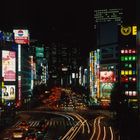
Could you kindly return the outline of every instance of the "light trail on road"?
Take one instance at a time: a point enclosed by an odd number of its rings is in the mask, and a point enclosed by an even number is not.
[[[113,140],[114,139],[113,134],[113,132],[112,127],[109,127],[111,135],[111,140]]]
[[[94,125],[93,125],[93,133],[91,137],[90,140],[94,140],[95,135],[97,131],[97,128],[98,128],[98,135],[97,135],[97,140],[99,140],[100,137],[100,134],[101,134],[101,126],[100,126],[101,119],[103,119],[104,117],[101,117],[101,116],[98,117],[97,118],[95,118],[95,120],[94,120]],[[96,123],[98,124],[96,125]],[[96,128],[96,127],[98,127]]]
[[[73,127],[71,128],[70,129],[62,139],[63,140],[67,139],[68,140],[72,140],[77,134],[80,130],[82,127],[82,132],[84,135],[85,131],[85,124],[86,124],[88,131],[88,133],[90,133],[90,129],[89,124],[88,124],[86,119],[85,119],[81,116],[79,114],[73,113],[66,113],[68,114],[72,116],[73,116],[78,119],[79,122]],[[79,123],[81,123],[80,125],[79,127]]]
[[[93,133],[90,139],[91,140],[93,139],[96,132],[96,122],[98,118],[99,117],[95,118],[93,128]]]
[[[94,139],[99,140],[114,140],[115,138],[114,137],[113,130],[111,126],[109,127],[102,124],[101,126],[101,120],[105,118],[101,116],[100,116],[96,118],[95,117],[93,128],[93,133],[90,139],[91,140],[96,140]],[[102,129],[103,133],[101,133],[101,131]],[[107,134],[108,131],[108,136]],[[95,135],[98,134],[97,136]]]
[[[73,139],[80,130],[82,126],[82,123],[78,128],[77,126],[78,130],[76,131],[75,129],[71,135],[68,140],[73,140]]]
[[[86,125],[88,130],[88,135],[90,133],[90,129],[89,124],[88,124],[86,119],[81,116],[82,115],[77,114],[82,120],[83,118],[83,122],[84,121]]]
[[[105,140],[106,136],[106,129],[104,125],[104,133],[103,140]]]
[[[79,126],[80,122],[81,121],[77,122],[75,126],[71,127],[69,130],[61,140],[65,140],[65,138],[68,138],[71,132],[72,133],[75,129],[75,128]]]
[[[100,125],[101,119],[105,118],[103,117],[99,117],[98,122],[98,128],[99,132],[98,133],[97,140],[99,140],[101,132],[101,126]]]
[[[83,130],[82,128],[82,133],[86,132],[85,131],[84,125],[86,125],[82,122],[84,121],[76,114],[72,113],[67,113],[69,114],[76,117],[81,123],[82,125]]]

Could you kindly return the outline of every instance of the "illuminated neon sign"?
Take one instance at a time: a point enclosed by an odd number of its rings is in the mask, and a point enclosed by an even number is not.
[[[131,26],[133,27],[129,26],[125,27],[121,26],[121,30],[120,30],[122,35],[127,36],[131,34],[132,35],[137,35],[137,26]]]

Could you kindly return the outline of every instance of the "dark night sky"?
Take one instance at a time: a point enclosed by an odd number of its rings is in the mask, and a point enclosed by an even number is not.
[[[0,19],[0,29],[6,31],[12,31],[13,28],[23,27],[28,28],[30,32],[31,38],[35,38],[40,40],[44,40],[46,42],[53,40],[69,40],[67,41],[75,40],[78,42],[79,46],[85,49],[85,50],[89,50],[93,45],[94,37],[93,38],[93,33],[90,29],[91,14],[92,10],[90,9],[103,8],[121,8],[126,7],[124,8],[128,11],[134,12],[133,8],[134,10],[135,1],[133,5],[132,2],[133,1],[125,3],[120,0],[113,1],[115,0],[101,0],[83,1],[85,2],[74,0],[76,1],[66,1],[68,0],[63,1],[57,0],[58,1],[36,0],[13,0],[9,1],[6,1],[2,3],[1,2],[0,14],[1,12]]]

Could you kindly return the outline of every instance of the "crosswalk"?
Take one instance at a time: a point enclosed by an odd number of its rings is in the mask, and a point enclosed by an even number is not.
[[[73,126],[77,123],[75,121],[61,120],[47,120],[45,124],[46,127],[61,126]],[[32,120],[30,121],[28,121],[29,126],[32,127],[38,127],[40,122],[41,121]],[[22,122],[23,121],[19,121],[15,123],[12,127],[14,128],[18,128],[18,127]]]

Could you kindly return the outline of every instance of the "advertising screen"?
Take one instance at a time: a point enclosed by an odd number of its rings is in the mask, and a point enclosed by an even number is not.
[[[7,100],[15,100],[15,85],[5,85],[2,89],[2,99]]]
[[[101,93],[101,97],[110,98],[111,92],[112,92],[113,84],[114,83],[102,83],[100,87],[101,89],[100,88]]]
[[[100,74],[100,82],[106,83],[107,82],[115,82],[116,81],[114,71],[101,71]]]
[[[16,52],[12,51],[7,51],[3,50],[2,53],[2,77],[4,77],[4,81],[15,81],[16,79]]]

